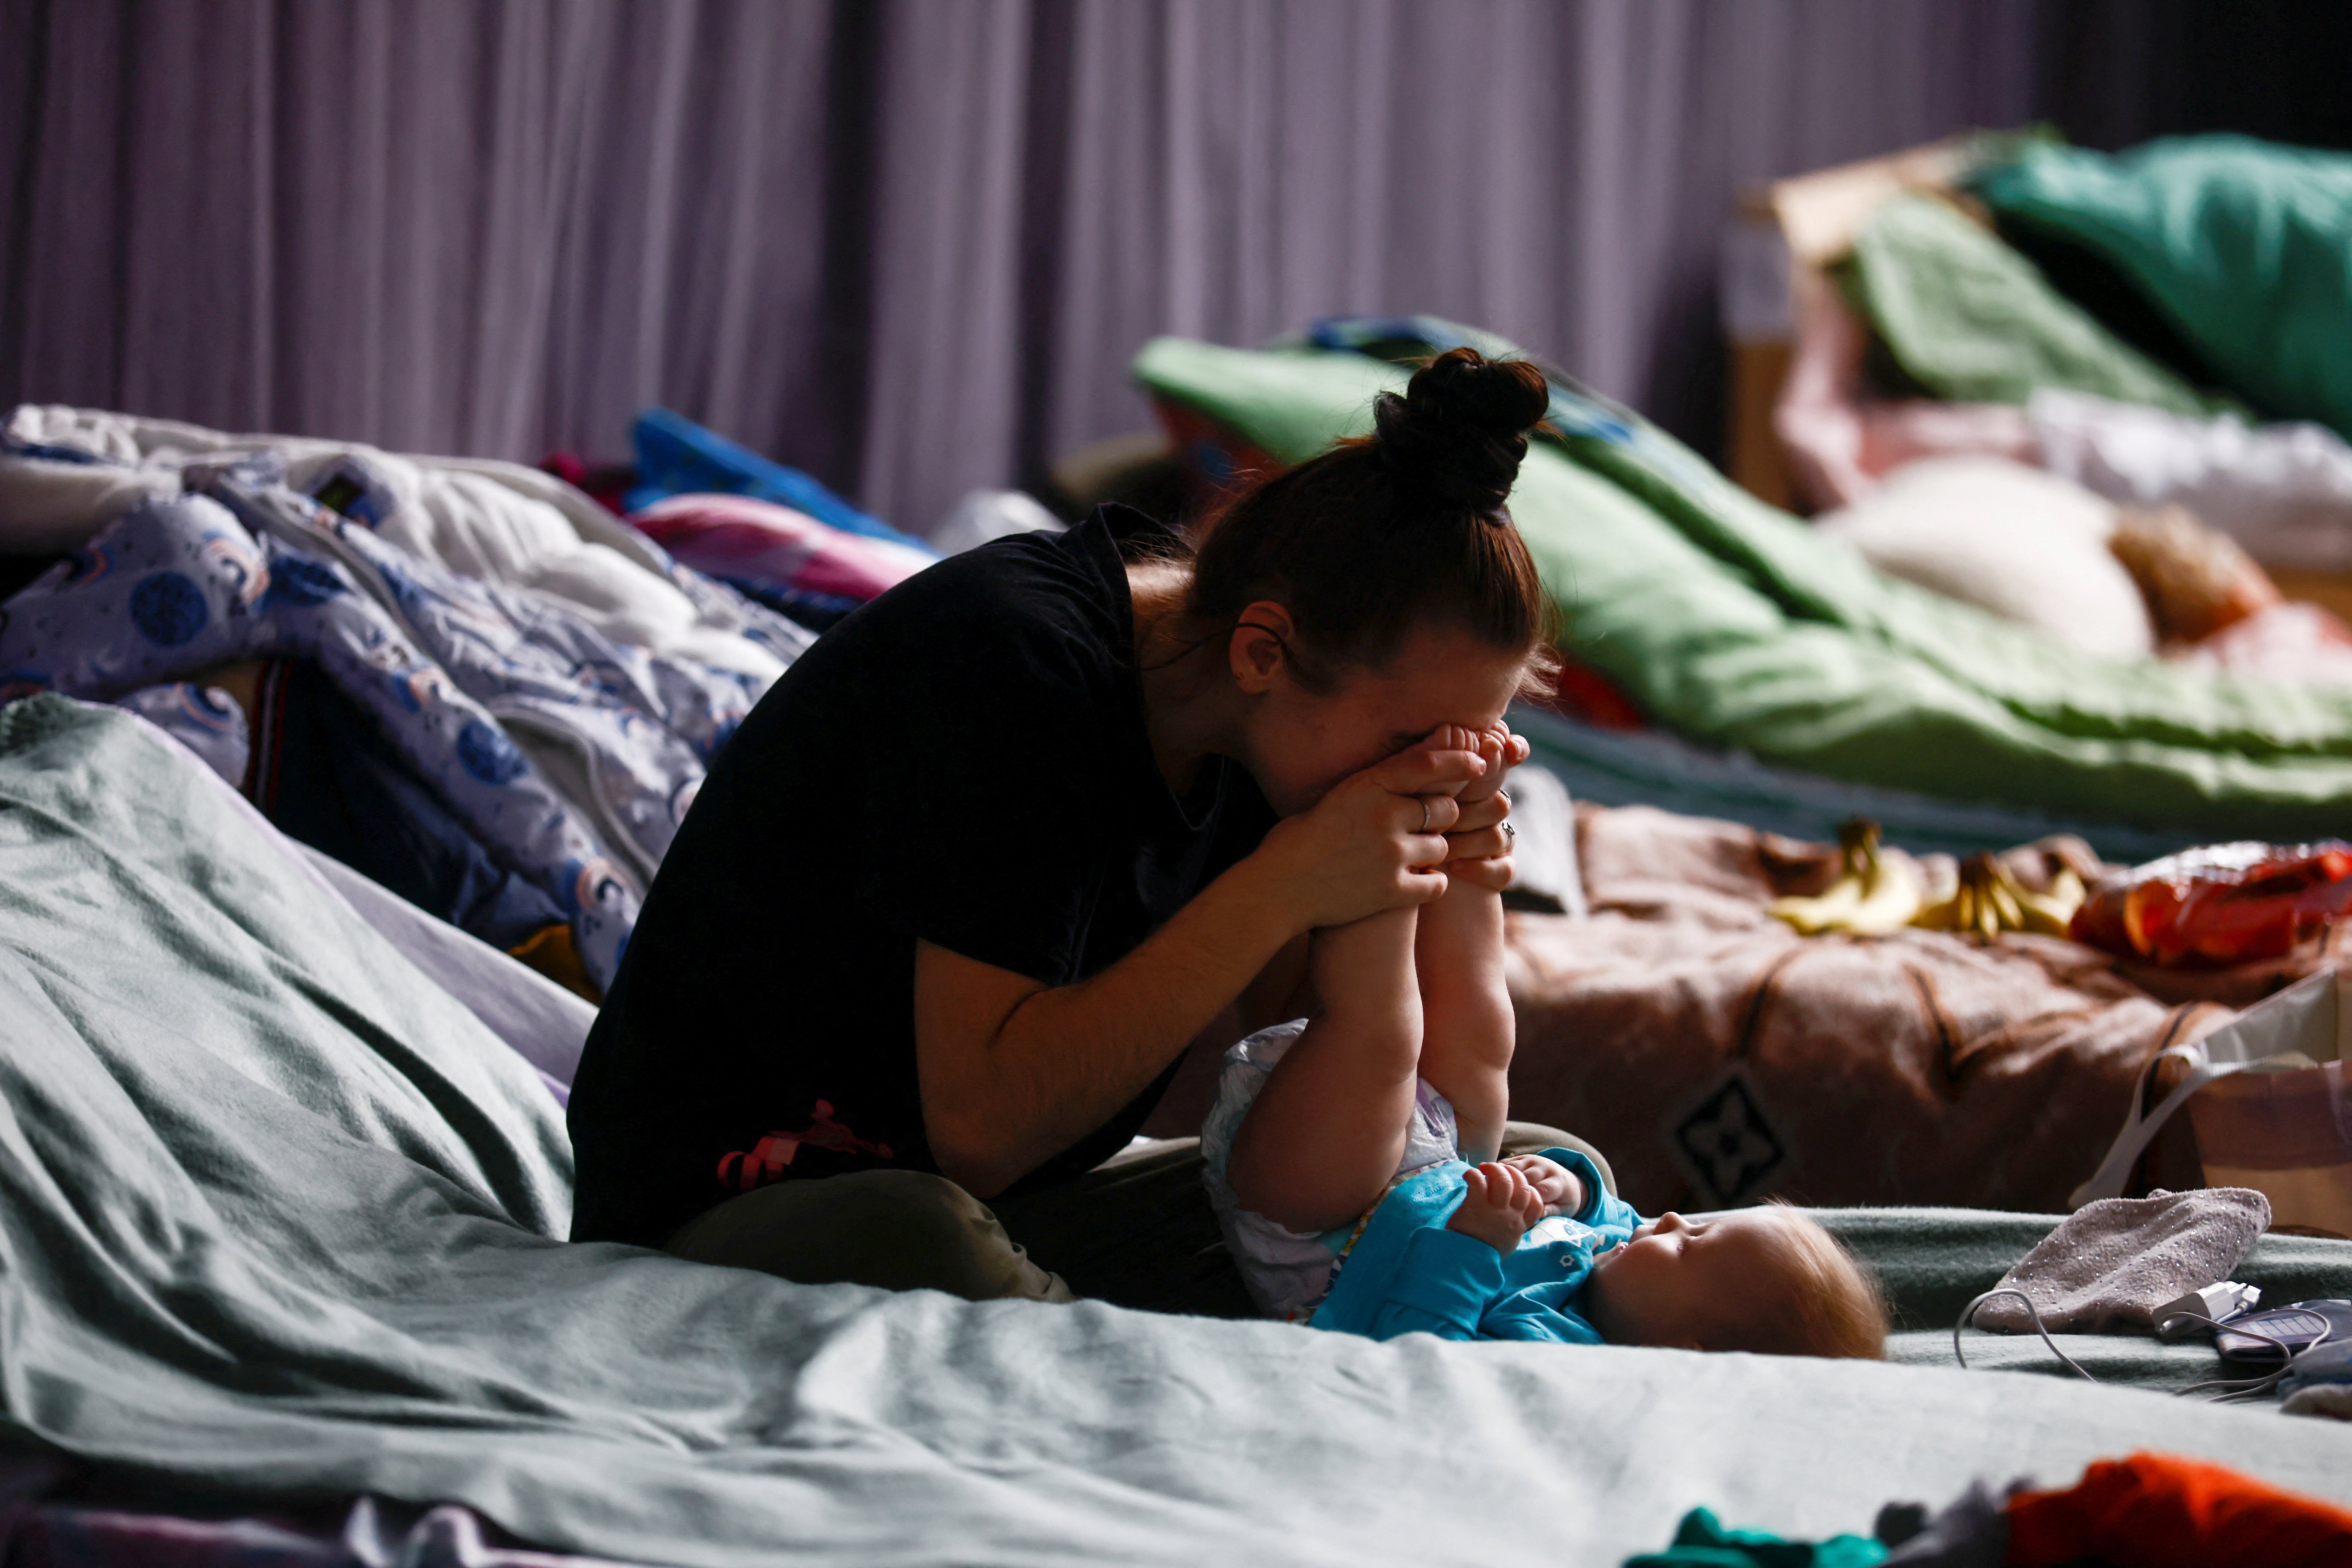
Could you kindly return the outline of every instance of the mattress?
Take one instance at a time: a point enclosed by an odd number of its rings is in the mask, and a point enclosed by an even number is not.
[[[1890,1498],[1944,1502],[1977,1476],[2070,1482],[2087,1461],[2160,1442],[2336,1501],[2352,1500],[2352,1428],[2030,1374],[1628,1349],[1364,1341],[1294,1327],[790,1283],[616,1246],[565,1245],[570,1157],[556,1101],[525,1058],[279,851],[132,717],[41,695],[0,709],[0,1310],[8,1330],[0,1444],[67,1454],[115,1481],[256,1509],[364,1493],[411,1505],[460,1502],[526,1541],[554,1550],[674,1564],[1147,1563],[1608,1563],[1663,1544],[1688,1507],[1797,1538],[1862,1529]],[[1876,1258],[1906,1317],[1928,1328],[2047,1227],[2048,1220],[1874,1211],[1828,1215]],[[2352,1246],[2266,1241],[2257,1267],[2296,1289],[2352,1285]]]

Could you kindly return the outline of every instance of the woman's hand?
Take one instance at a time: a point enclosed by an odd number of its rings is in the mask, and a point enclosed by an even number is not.
[[[1349,924],[1382,910],[1426,903],[1443,895],[1449,883],[1439,867],[1450,855],[1446,834],[1462,815],[1453,794],[1480,775],[1481,759],[1474,750],[1435,750],[1423,744],[1367,769],[1336,784],[1311,810],[1276,824],[1254,856],[1290,908],[1297,930]]]

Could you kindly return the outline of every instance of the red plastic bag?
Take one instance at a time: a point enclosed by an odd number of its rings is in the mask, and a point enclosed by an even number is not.
[[[2074,940],[2126,957],[2186,967],[2215,967],[2284,955],[2304,936],[2352,910],[2352,842],[2330,841],[2301,847],[2244,842],[2206,847],[2148,863],[2095,889],[2074,914],[2069,933]]]

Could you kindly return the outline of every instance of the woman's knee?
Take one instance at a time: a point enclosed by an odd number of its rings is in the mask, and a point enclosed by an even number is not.
[[[692,1221],[670,1240],[668,1251],[697,1261],[751,1268],[804,1284],[856,1283],[892,1289],[932,1289],[974,1300],[997,1299],[1071,1300],[1066,1285],[1028,1259],[985,1205],[943,1176],[916,1171],[879,1170],[810,1181],[787,1181],[729,1201]]]

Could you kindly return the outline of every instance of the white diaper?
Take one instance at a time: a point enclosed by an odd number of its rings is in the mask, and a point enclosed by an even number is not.
[[[1252,1297],[1269,1317],[1303,1321],[1328,1292],[1335,1261],[1349,1239],[1352,1226],[1317,1235],[1292,1231],[1240,1206],[1225,1178],[1234,1140],[1245,1115],[1276,1065],[1307,1026],[1300,1019],[1265,1028],[1230,1047],[1223,1059],[1217,1100],[1200,1135],[1207,1187],[1228,1246]],[[1424,1081],[1418,1083],[1414,1111],[1398,1175],[1458,1156],[1458,1134],[1453,1107]]]

